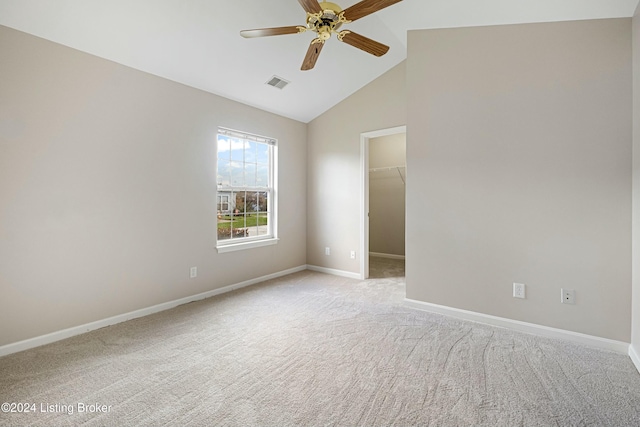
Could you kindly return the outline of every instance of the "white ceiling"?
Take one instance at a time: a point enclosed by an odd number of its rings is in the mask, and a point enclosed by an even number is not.
[[[312,120],[406,58],[406,34],[407,30],[607,18],[632,17],[639,0],[405,0],[344,27],[391,46],[389,53],[379,59],[340,42],[334,37],[326,43],[314,70],[300,72],[300,67],[313,33],[309,33],[244,40],[238,33],[243,29],[304,25],[306,13],[295,0],[0,0],[0,24],[22,31],[156,75],[304,122]],[[279,90],[264,84],[274,74],[292,82],[285,89]],[[344,9],[359,0],[333,0]]]

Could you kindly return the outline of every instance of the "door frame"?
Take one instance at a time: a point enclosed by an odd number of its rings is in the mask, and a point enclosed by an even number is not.
[[[397,134],[406,133],[407,129],[406,125],[401,126],[360,133],[360,165],[361,169],[360,208],[360,278],[362,280],[369,278],[369,139],[374,138]]]

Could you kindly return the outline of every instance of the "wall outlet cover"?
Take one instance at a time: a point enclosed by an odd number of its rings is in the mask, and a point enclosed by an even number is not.
[[[561,288],[561,302],[564,304],[575,304],[576,302],[576,294],[575,290],[571,289],[567,289],[563,288],[562,290]]]

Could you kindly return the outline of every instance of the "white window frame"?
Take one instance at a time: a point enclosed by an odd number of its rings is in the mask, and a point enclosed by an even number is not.
[[[230,210],[230,196],[228,195],[219,195],[217,196],[218,202],[217,200],[217,205],[219,205],[220,209],[218,209],[219,213],[226,212]],[[223,207],[226,205],[226,208]]]
[[[277,139],[271,138],[235,130],[227,128],[219,127],[216,136],[216,149],[215,176],[218,176],[217,170],[218,164],[218,139],[220,135],[267,144],[269,145],[269,169],[268,178],[269,182],[267,187],[257,187],[221,185],[216,178],[216,202],[218,198],[219,191],[228,192],[244,191],[257,192],[267,192],[268,231],[266,235],[257,236],[241,237],[219,240],[217,233],[218,220],[216,216],[216,248],[218,253],[235,251],[276,244],[279,240],[277,236],[277,220],[278,216],[277,211],[277,161],[278,157],[277,152]],[[229,200],[230,207],[232,205],[231,200]]]

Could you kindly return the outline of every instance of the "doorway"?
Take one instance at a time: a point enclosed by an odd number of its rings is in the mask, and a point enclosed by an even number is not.
[[[390,259],[404,259],[405,229],[404,223],[405,213],[406,153],[406,126],[361,133],[361,210],[360,275],[361,280],[370,277],[370,254]]]

